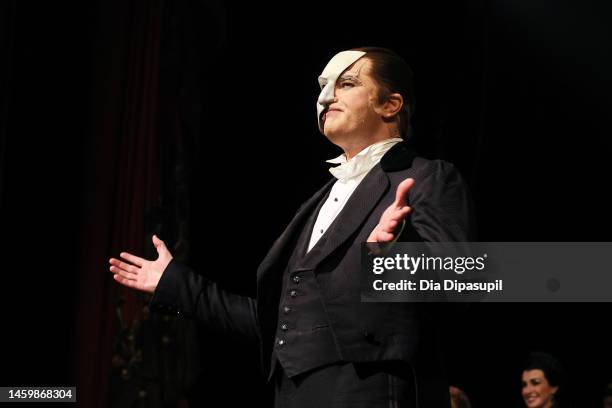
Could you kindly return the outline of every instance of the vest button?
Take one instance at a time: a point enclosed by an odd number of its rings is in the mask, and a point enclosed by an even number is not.
[[[295,298],[297,295],[297,291],[295,290],[291,290],[290,292],[290,296],[293,298]]]
[[[284,323],[282,325],[281,323],[281,328],[283,331],[287,331],[288,329],[288,324]]]
[[[301,280],[299,275],[295,275],[293,278],[293,282],[297,284],[301,281],[299,280]]]
[[[291,312],[291,308],[288,306],[284,306],[283,311],[285,314],[289,314]]]
[[[285,341],[284,339],[278,339],[277,344],[280,347],[284,346],[286,342]]]

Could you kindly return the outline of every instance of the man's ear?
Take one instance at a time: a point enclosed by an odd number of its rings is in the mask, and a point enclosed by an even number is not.
[[[389,119],[393,117],[398,114],[402,107],[404,102],[402,96],[398,93],[391,93],[385,102],[382,106],[382,114],[384,118]]]

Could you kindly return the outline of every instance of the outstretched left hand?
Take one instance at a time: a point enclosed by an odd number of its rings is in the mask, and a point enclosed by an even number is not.
[[[386,209],[382,215],[378,224],[368,238],[367,242],[375,242],[382,243],[394,241],[399,226],[411,211],[411,207],[407,206],[407,196],[410,189],[414,184],[414,179],[408,178],[400,183],[397,188],[395,201]]]

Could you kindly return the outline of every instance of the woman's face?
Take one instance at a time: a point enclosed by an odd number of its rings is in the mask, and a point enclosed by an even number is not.
[[[553,398],[559,387],[551,387],[542,370],[538,369],[524,371],[522,375],[522,395],[526,405],[529,408],[549,408],[553,406]]]

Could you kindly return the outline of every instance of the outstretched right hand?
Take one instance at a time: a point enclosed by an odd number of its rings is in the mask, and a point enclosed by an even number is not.
[[[123,252],[119,255],[124,261],[112,257],[109,261],[110,265],[110,270],[113,274],[114,279],[125,286],[149,293],[154,292],[165,269],[172,259],[172,255],[163,242],[154,234],[152,240],[159,256],[155,261],[150,261],[128,253]]]

